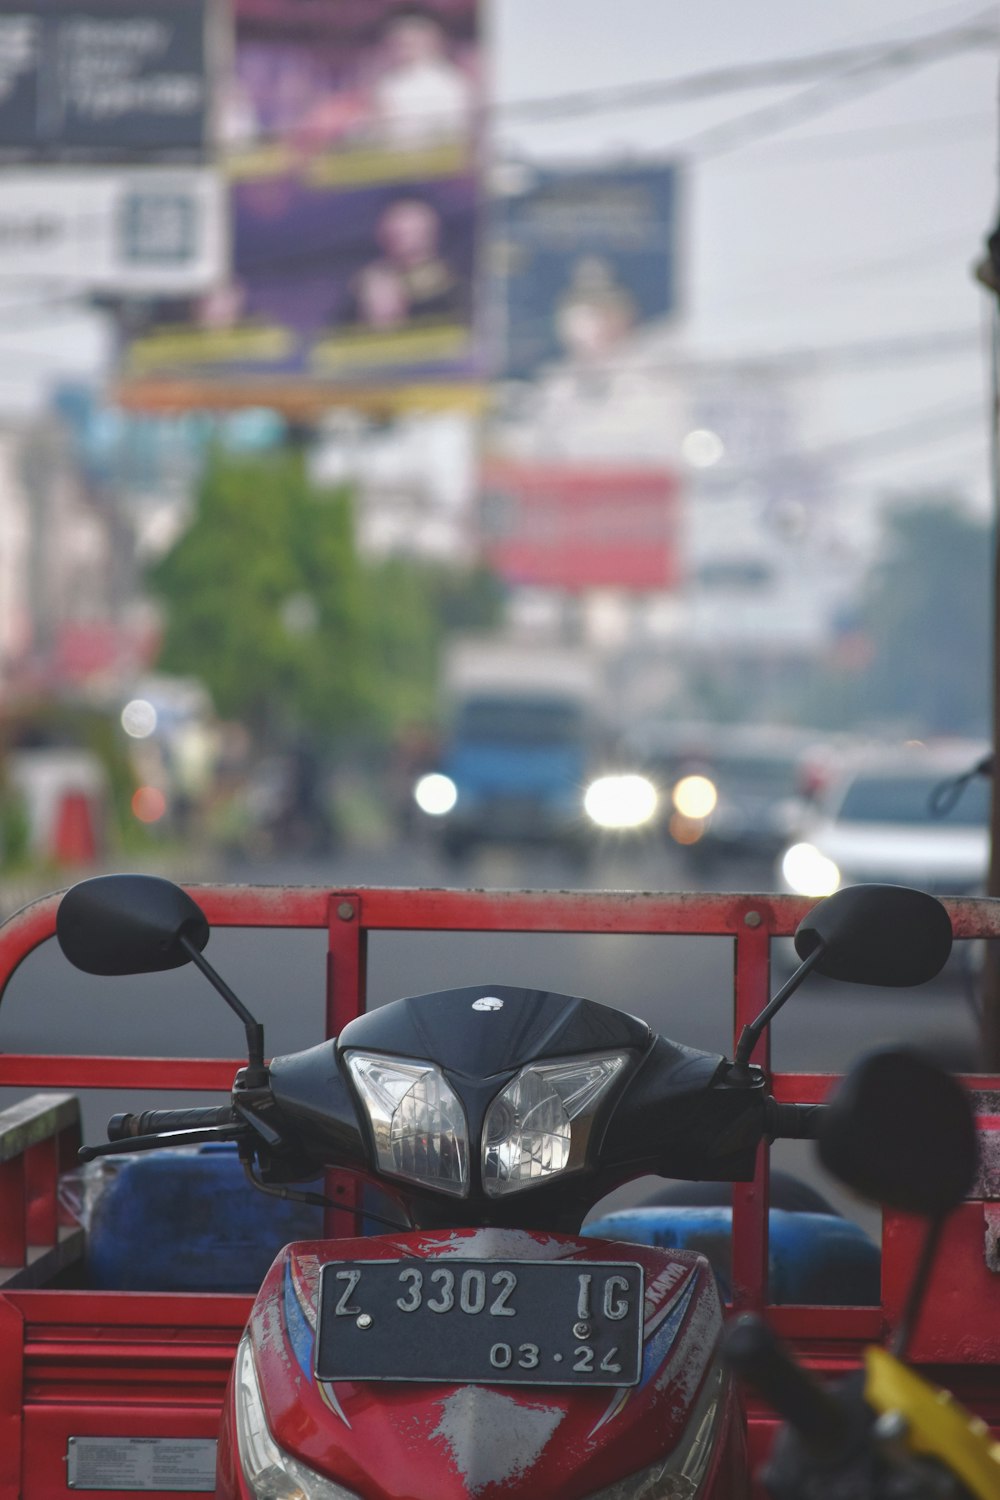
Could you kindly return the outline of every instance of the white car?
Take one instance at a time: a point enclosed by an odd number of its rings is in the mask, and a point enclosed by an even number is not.
[[[960,784],[956,781],[983,759],[988,747],[976,745],[944,749],[910,748],[866,759],[833,785],[796,840],[780,857],[778,875],[782,891],[821,898],[844,885],[873,882],[912,886],[942,895],[976,894],[984,891],[990,856],[990,778],[974,773]]]

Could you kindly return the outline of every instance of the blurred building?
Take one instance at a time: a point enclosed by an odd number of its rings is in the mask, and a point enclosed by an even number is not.
[[[680,330],[666,323],[646,326],[602,357],[552,363],[533,382],[511,381],[502,386],[486,442],[494,462],[541,466],[567,475],[616,470],[670,476],[672,506],[676,507],[674,564],[656,588],[638,574],[603,577],[599,590],[549,591],[549,619],[575,620],[585,636],[615,652],[621,699],[644,713],[671,699],[685,674],[714,673],[751,693],[754,686],[807,671],[831,644],[838,615],[856,587],[866,559],[858,556],[847,519],[837,507],[837,476],[829,460],[809,454],[805,438],[813,393],[807,381],[765,361],[741,364],[695,359],[686,352]],[[489,553],[494,497],[488,478],[482,488],[480,514],[485,546]],[[606,531],[614,537],[615,497],[610,495]],[[570,510],[564,540],[570,550],[576,541]],[[545,607],[535,587],[530,607],[540,619]],[[628,505],[622,504],[623,529],[627,530]]]
[[[342,412],[330,417],[317,436],[310,464],[315,481],[329,485],[349,484],[355,496],[357,534],[360,548],[368,556],[404,555],[442,561],[466,561],[473,553],[473,499],[476,491],[479,436],[479,421],[463,413],[449,413],[402,418],[391,424],[374,424],[358,414]]]
[[[128,549],[128,539],[119,534],[116,518],[89,493],[81,477],[70,440],[61,424],[51,417],[0,430],[0,678],[8,688],[47,689],[80,682],[90,677],[116,673],[127,665],[137,647],[119,604],[121,597],[115,573]]]

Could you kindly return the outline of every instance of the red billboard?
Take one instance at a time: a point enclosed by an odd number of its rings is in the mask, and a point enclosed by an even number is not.
[[[523,462],[497,459],[487,462],[483,476],[480,527],[484,558],[510,584],[543,586],[574,591],[608,586],[638,592],[665,590],[677,585],[680,576],[677,535],[680,485],[677,474],[667,469],[602,463]]]

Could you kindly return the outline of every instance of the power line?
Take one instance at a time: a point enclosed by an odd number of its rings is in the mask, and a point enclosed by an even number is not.
[[[845,47],[710,69],[667,79],[643,80],[558,94],[480,104],[474,113],[479,120],[517,120],[540,123],[681,103],[738,93],[787,86],[803,82],[834,82],[859,73],[902,73],[957,54],[997,46],[1000,33],[992,10],[984,10],[957,26],[916,37],[901,37],[885,42]],[[282,144],[295,137],[297,126],[290,124],[261,131],[232,151],[236,158],[264,147]],[[431,122],[440,115],[432,110],[420,113],[419,118]]]
[[[984,45],[987,39],[995,46],[999,36],[995,27],[970,26],[957,28],[908,43],[894,44],[832,70],[832,74],[787,99],[752,110],[689,137],[675,148],[679,153],[701,159],[743,148],[772,133],[790,128],[803,120],[837,107],[851,97],[885,87],[896,73],[923,67],[968,48],[970,37],[979,37],[978,45]]]
[[[846,158],[857,161],[867,156],[908,150],[946,147],[981,138],[985,131],[997,129],[995,117],[985,113],[971,113],[932,120],[908,122],[904,124],[827,133],[771,142],[782,153],[778,160],[765,158],[739,164],[739,171],[783,168],[797,159],[809,160]]]
[[[820,269],[816,273],[836,280],[869,280],[907,270],[937,263],[961,252],[968,258],[977,249],[977,236],[981,245],[983,233],[980,228],[966,233],[937,236],[918,243],[905,250],[882,256],[874,256],[838,268]]]
[[[812,448],[801,448],[771,462],[805,458],[837,463],[848,463],[859,458],[887,456],[931,443],[939,442],[973,425],[987,423],[983,404],[938,404],[888,427],[883,427],[855,438],[838,440]]]
[[[888,43],[870,44],[718,68],[665,80],[651,80],[497,103],[489,113],[506,118],[538,122],[674,103],[812,80],[832,73],[837,79],[859,70],[902,71],[962,52],[997,45],[998,35],[993,9],[981,11],[962,24],[917,38],[899,38]]]
[[[713,298],[711,304],[714,313],[725,312],[727,308],[746,309],[748,287],[757,298],[761,291],[779,289],[786,304],[789,293],[848,282],[853,286],[895,274],[895,281],[921,275],[923,269],[949,260],[956,265],[960,253],[964,252],[963,267],[976,252],[984,239],[981,223],[960,234],[952,232],[945,236],[939,235],[917,241],[910,249],[848,261],[804,261],[783,265],[766,265],[758,269],[744,267],[744,291],[729,290],[729,294]]]
[[[828,345],[793,347],[758,353],[712,356],[679,354],[662,358],[645,359],[634,356],[621,360],[607,359],[596,366],[564,371],[585,381],[615,374],[733,374],[758,375],[768,373],[790,374],[937,360],[979,351],[983,344],[978,329],[953,328],[924,333],[887,336]]]

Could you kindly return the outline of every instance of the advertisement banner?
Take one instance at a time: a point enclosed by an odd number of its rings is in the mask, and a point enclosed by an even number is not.
[[[208,289],[223,273],[226,261],[225,191],[219,175],[207,168],[106,169],[49,167],[8,173],[0,190],[0,283],[51,280],[80,289],[118,295],[185,294]]]
[[[407,383],[465,377],[478,371],[476,287],[480,194],[476,142],[481,93],[477,0],[431,0],[418,7],[395,0],[342,0],[330,5],[303,5],[300,0],[237,0],[235,68],[221,110],[231,184],[232,272],[229,282],[193,309],[161,308],[130,346],[127,369],[133,377],[280,378],[328,382]]]
[[[0,0],[0,163],[23,161],[90,162],[166,159],[196,160],[206,154],[210,141],[206,49],[206,0],[150,0],[20,0]]]
[[[426,0],[418,6],[402,0],[338,0],[334,3],[305,5],[299,0],[236,0],[235,69],[223,104],[222,127],[236,177],[300,173],[317,188],[458,176],[476,171],[475,143],[482,100],[482,70],[478,0]]]
[[[620,465],[521,462],[493,458],[484,468],[480,529],[482,551],[488,564],[510,584],[543,586],[571,591],[604,587],[640,592],[670,589],[680,582],[678,531],[679,477],[670,470]]]
[[[499,317],[503,329],[501,369],[509,378],[531,379],[543,365],[562,360],[588,361],[616,353],[646,324],[675,312],[677,304],[677,168],[670,164],[618,165],[613,168],[555,171],[508,165],[500,174],[501,195],[495,205],[492,253]]]

